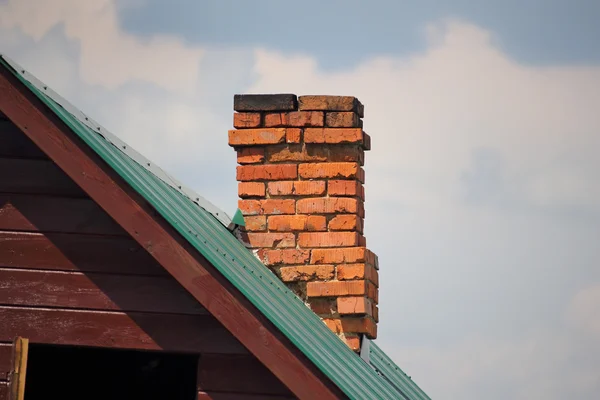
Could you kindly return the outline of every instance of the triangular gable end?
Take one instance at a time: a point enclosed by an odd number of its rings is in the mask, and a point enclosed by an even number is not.
[[[0,105],[34,142],[149,253],[297,396],[303,398],[340,398],[343,393],[351,398],[428,398],[420,395],[410,396],[401,392],[378,372],[350,350],[298,299],[234,238],[221,222],[141,166],[79,120],[23,78],[22,73],[11,68],[3,59],[3,68],[0,83]]]
[[[0,266],[0,281],[11,283],[0,295],[2,321],[12,321],[0,328],[0,347],[7,349],[13,332],[27,332],[28,338],[37,343],[147,350],[159,350],[176,353],[191,353],[199,355],[197,388],[208,395],[212,392],[225,393],[229,390],[257,395],[272,395],[292,397],[292,393],[266,368],[159,264],[9,120],[0,112]],[[0,361],[0,375],[7,372]]]

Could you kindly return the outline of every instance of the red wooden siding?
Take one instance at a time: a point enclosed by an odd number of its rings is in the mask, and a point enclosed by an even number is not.
[[[252,355],[135,241],[9,121],[3,120],[0,113],[0,280],[2,287],[0,294],[0,400],[7,396],[5,384],[10,365],[10,342],[17,335],[29,338],[32,343],[44,343],[189,352],[199,355],[198,380],[199,399],[294,399],[290,391]]]

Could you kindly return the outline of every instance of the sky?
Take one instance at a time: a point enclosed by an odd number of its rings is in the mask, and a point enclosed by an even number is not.
[[[280,93],[354,95],[365,104],[364,129],[372,136],[372,150],[366,155],[366,234],[369,247],[380,257],[380,303],[379,344],[433,399],[597,399],[600,385],[600,128],[600,2],[594,0],[416,1],[360,1],[192,0],[0,0],[0,49],[114,133],[231,215],[236,208],[235,153],[227,144],[227,129],[231,129],[234,93]]]

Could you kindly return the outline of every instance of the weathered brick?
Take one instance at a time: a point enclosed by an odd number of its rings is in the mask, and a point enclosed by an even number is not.
[[[361,173],[362,169],[358,163],[348,163],[342,162],[336,163],[330,162],[332,163],[311,163],[299,164],[298,169],[298,173],[303,179],[326,178],[330,178],[337,179],[341,178],[346,179],[360,179],[364,173]]]
[[[310,256],[310,250],[288,249],[282,250],[270,250],[266,251],[263,258],[264,262],[268,265],[287,264],[304,264],[309,260]]]
[[[269,230],[274,231],[286,232],[293,231],[322,231],[326,229],[326,220],[324,216],[291,215],[282,215],[280,216],[273,216],[268,218],[268,226]]]
[[[343,339],[347,346],[352,350],[356,352],[360,352],[360,346],[361,342],[359,337],[355,335],[351,334],[347,334],[349,335],[344,335]]]
[[[311,233],[303,232],[298,234],[298,245],[302,248],[325,247],[344,247],[357,246],[359,242],[359,238],[361,235],[356,232],[319,232]]]
[[[361,296],[356,297],[339,297],[336,299],[337,303],[337,309],[338,313],[342,315],[355,314],[362,314],[373,315],[373,309],[374,305],[368,298]]]
[[[267,192],[272,196],[304,195],[321,195],[325,194],[326,185],[324,181],[280,181],[276,182],[269,182],[268,185]]]
[[[245,222],[245,229],[248,231],[266,231],[267,227],[266,216],[247,216],[244,218]]]
[[[334,111],[355,111],[360,117],[364,117],[364,108],[361,102],[357,98],[350,96],[340,96],[318,95],[308,95],[298,97],[298,110],[311,110]]]
[[[320,111],[295,111],[297,112],[275,113],[265,114],[264,123],[266,127],[324,127],[324,113]]]
[[[329,127],[333,127],[342,128],[347,127],[352,128],[357,127],[362,128],[362,121],[357,113],[351,112],[326,112],[325,126]]]
[[[260,200],[238,200],[238,207],[244,216],[258,215],[261,214],[261,207]]]
[[[233,126],[236,128],[255,128],[260,127],[261,123],[261,113],[234,113]]]
[[[291,111],[297,109],[298,104],[296,95],[292,94],[236,94],[234,97],[234,110],[239,112],[244,111]]]
[[[328,183],[328,194],[331,196],[348,196],[359,197],[364,201],[364,192],[363,185],[359,181],[355,180],[329,180]]]
[[[238,196],[242,198],[257,197],[265,197],[265,184],[261,182],[240,182],[238,185]]]
[[[252,129],[230,130],[229,133],[229,146],[246,146],[270,144],[285,143],[286,133],[286,128],[259,128],[257,129]]]
[[[359,263],[361,264],[344,264],[338,265],[337,270],[337,280],[368,280],[372,282],[378,287],[379,282],[378,273],[376,269],[370,264]]]
[[[295,201],[291,199],[267,199],[261,201],[261,206],[264,214],[294,214],[295,210]]]
[[[362,220],[359,216],[355,215],[338,215],[329,221],[328,225],[328,229],[332,231],[353,231],[362,232]]]
[[[368,151],[371,150],[371,137],[367,133],[363,133],[363,148]]]
[[[377,326],[373,319],[369,316],[363,317],[349,317],[338,319],[323,319],[324,323],[336,334],[349,333],[364,333],[368,338],[375,339],[377,336]]]
[[[250,247],[255,248],[288,248],[295,247],[295,237],[293,233],[247,233],[248,239]]]
[[[311,255],[311,264],[331,264],[354,263],[367,263],[373,265],[376,263],[376,256],[369,250],[363,247],[355,247],[353,248],[327,249],[313,249]]]
[[[307,297],[328,297],[351,296],[360,296],[368,294],[367,282],[363,280],[358,281],[340,281],[318,282],[312,282],[307,284]]]
[[[308,216],[306,224],[306,230],[309,231],[326,231],[327,229],[327,224],[326,217],[322,216],[316,216],[310,215],[312,216]]]
[[[307,301],[310,307],[313,312],[319,315],[329,315],[334,314],[337,306],[335,299],[327,298],[308,298]]]
[[[301,143],[302,135],[302,129],[296,128],[288,128],[286,131],[286,142],[289,143]]]
[[[266,215],[279,214],[295,214],[295,201],[291,199],[266,199],[264,200],[238,200],[238,207],[244,216],[249,215],[261,215],[268,214]]]
[[[340,198],[330,197],[328,198],[314,198],[298,199],[296,206],[296,211],[301,214],[320,214],[343,213],[359,213],[360,209],[358,200],[351,198]]]
[[[284,282],[301,281],[324,280],[332,279],[334,275],[334,267],[331,265],[310,265],[306,266],[299,266],[283,267],[279,270],[281,278]]]
[[[379,322],[379,310],[377,305],[373,305],[372,307],[373,315],[373,319],[376,321],[374,322]]]
[[[297,165],[293,164],[277,164],[275,165],[245,165],[237,167],[237,180],[240,181],[268,180],[272,180],[295,179],[297,176]]]
[[[363,144],[364,142],[363,132],[361,128],[306,128],[304,131],[304,142],[307,143],[333,144],[354,143]]]
[[[270,231],[280,231],[284,232],[295,231],[301,231],[306,230],[306,223],[307,217],[299,215],[284,215],[280,216],[273,216],[269,218],[268,223],[268,227]]]
[[[294,181],[277,181],[275,182],[269,182],[267,188],[267,192],[272,196],[285,196],[292,195],[294,191]]]
[[[248,147],[237,150],[237,162],[240,164],[251,164],[262,163],[265,159],[265,152],[264,148],[260,147]]]
[[[269,162],[308,161],[328,161],[328,149],[322,146],[291,144],[293,145],[283,145],[269,146],[266,150],[266,157]]]
[[[332,162],[357,162],[361,165],[364,165],[364,149],[356,145],[328,145],[329,155],[327,161]],[[314,145],[306,144],[307,147],[314,146],[318,146]]]

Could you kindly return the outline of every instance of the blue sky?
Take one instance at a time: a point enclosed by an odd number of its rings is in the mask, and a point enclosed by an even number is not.
[[[366,234],[369,247],[379,255],[381,266],[379,344],[435,399],[596,399],[600,389],[600,174],[600,50],[600,4],[596,1],[485,1],[357,2],[210,1],[104,0],[89,2],[74,0],[0,0],[0,49],[159,165],[230,213],[236,208],[235,153],[227,145],[227,130],[231,128],[234,93],[274,93],[356,95],[365,105],[365,129],[374,141],[366,160]]]

